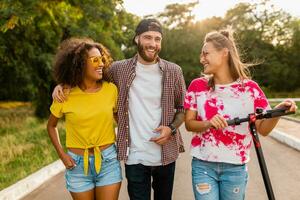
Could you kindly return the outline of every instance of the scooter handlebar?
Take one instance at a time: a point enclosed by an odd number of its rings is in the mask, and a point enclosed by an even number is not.
[[[235,118],[233,119],[227,120],[227,122],[228,126],[241,124],[238,122],[239,118]]]
[[[258,113],[257,115],[257,119],[270,118],[278,117],[286,115],[295,114],[295,112],[285,112],[290,108],[286,107],[288,108],[280,108],[276,109],[268,110],[264,113]],[[227,123],[229,126],[234,125],[239,125],[241,123],[250,121],[250,117],[249,116],[245,118],[241,118],[235,117],[237,118],[227,120]]]

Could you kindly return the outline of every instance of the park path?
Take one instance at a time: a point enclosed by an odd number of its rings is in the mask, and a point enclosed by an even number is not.
[[[270,177],[275,195],[277,200],[300,200],[300,152],[270,137],[260,137],[265,158],[268,168]],[[192,200],[193,198],[191,179],[191,165],[190,167],[191,159],[189,152],[189,144],[191,137],[191,133],[188,133],[182,125],[181,129],[187,152],[180,155],[176,165],[175,181],[174,185],[173,200]],[[43,184],[37,189],[22,199],[24,200],[69,200],[71,197],[65,188],[63,173],[60,173]],[[254,148],[252,149],[251,158],[252,158],[248,165],[249,171],[249,178],[246,196],[246,200],[266,200],[267,198]],[[298,123],[281,119],[276,128],[281,131],[300,139],[300,123]],[[124,178],[121,189],[119,200],[129,200],[126,189],[126,178]]]

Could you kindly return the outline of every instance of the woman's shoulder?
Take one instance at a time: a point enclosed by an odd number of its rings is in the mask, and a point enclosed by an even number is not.
[[[208,80],[210,80],[206,77],[198,77],[200,78],[193,79],[191,82],[191,84],[206,84],[207,85],[208,84]]]
[[[82,92],[80,88],[77,86],[70,88],[69,94],[72,95],[79,93],[81,93]]]
[[[243,82],[244,85],[251,88],[259,88],[259,87],[258,83],[253,80],[249,79],[244,79]]]
[[[117,90],[117,87],[113,82],[103,81],[103,87],[105,87],[111,90]]]
[[[189,89],[196,90],[194,89],[200,90],[204,90],[208,88],[208,78],[204,77],[199,77],[201,78],[197,78],[191,81],[189,88]]]

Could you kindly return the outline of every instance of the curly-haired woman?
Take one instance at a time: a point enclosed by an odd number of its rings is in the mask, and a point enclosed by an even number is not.
[[[48,122],[47,127],[48,133],[55,148],[59,156],[66,168],[65,176],[66,180],[66,186],[74,199],[118,199],[122,178],[120,164],[116,157],[117,155],[115,147],[115,134],[113,125],[114,121],[114,113],[116,112],[117,92],[116,85],[102,80],[103,74],[103,68],[108,67],[112,60],[109,53],[104,46],[89,39],[72,38],[62,42],[58,50],[54,63],[54,76],[58,84],[69,85],[72,87],[68,96],[68,101],[61,103],[54,101],[50,108],[51,113]],[[65,152],[61,146],[57,127],[58,119],[65,116],[66,136],[66,146],[69,152]]]

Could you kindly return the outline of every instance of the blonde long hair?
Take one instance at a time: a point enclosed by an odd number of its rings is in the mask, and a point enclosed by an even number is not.
[[[240,58],[239,53],[234,40],[233,33],[231,30],[227,29],[226,30],[216,31],[211,32],[205,35],[204,43],[209,42],[211,42],[216,49],[219,50],[226,48],[228,49],[228,62],[230,73],[232,77],[235,81],[239,79],[242,80],[246,79],[250,79],[250,73],[248,68],[249,66],[253,66],[254,64],[243,63]],[[211,77],[210,76],[208,85],[214,89],[215,85],[213,77]]]

